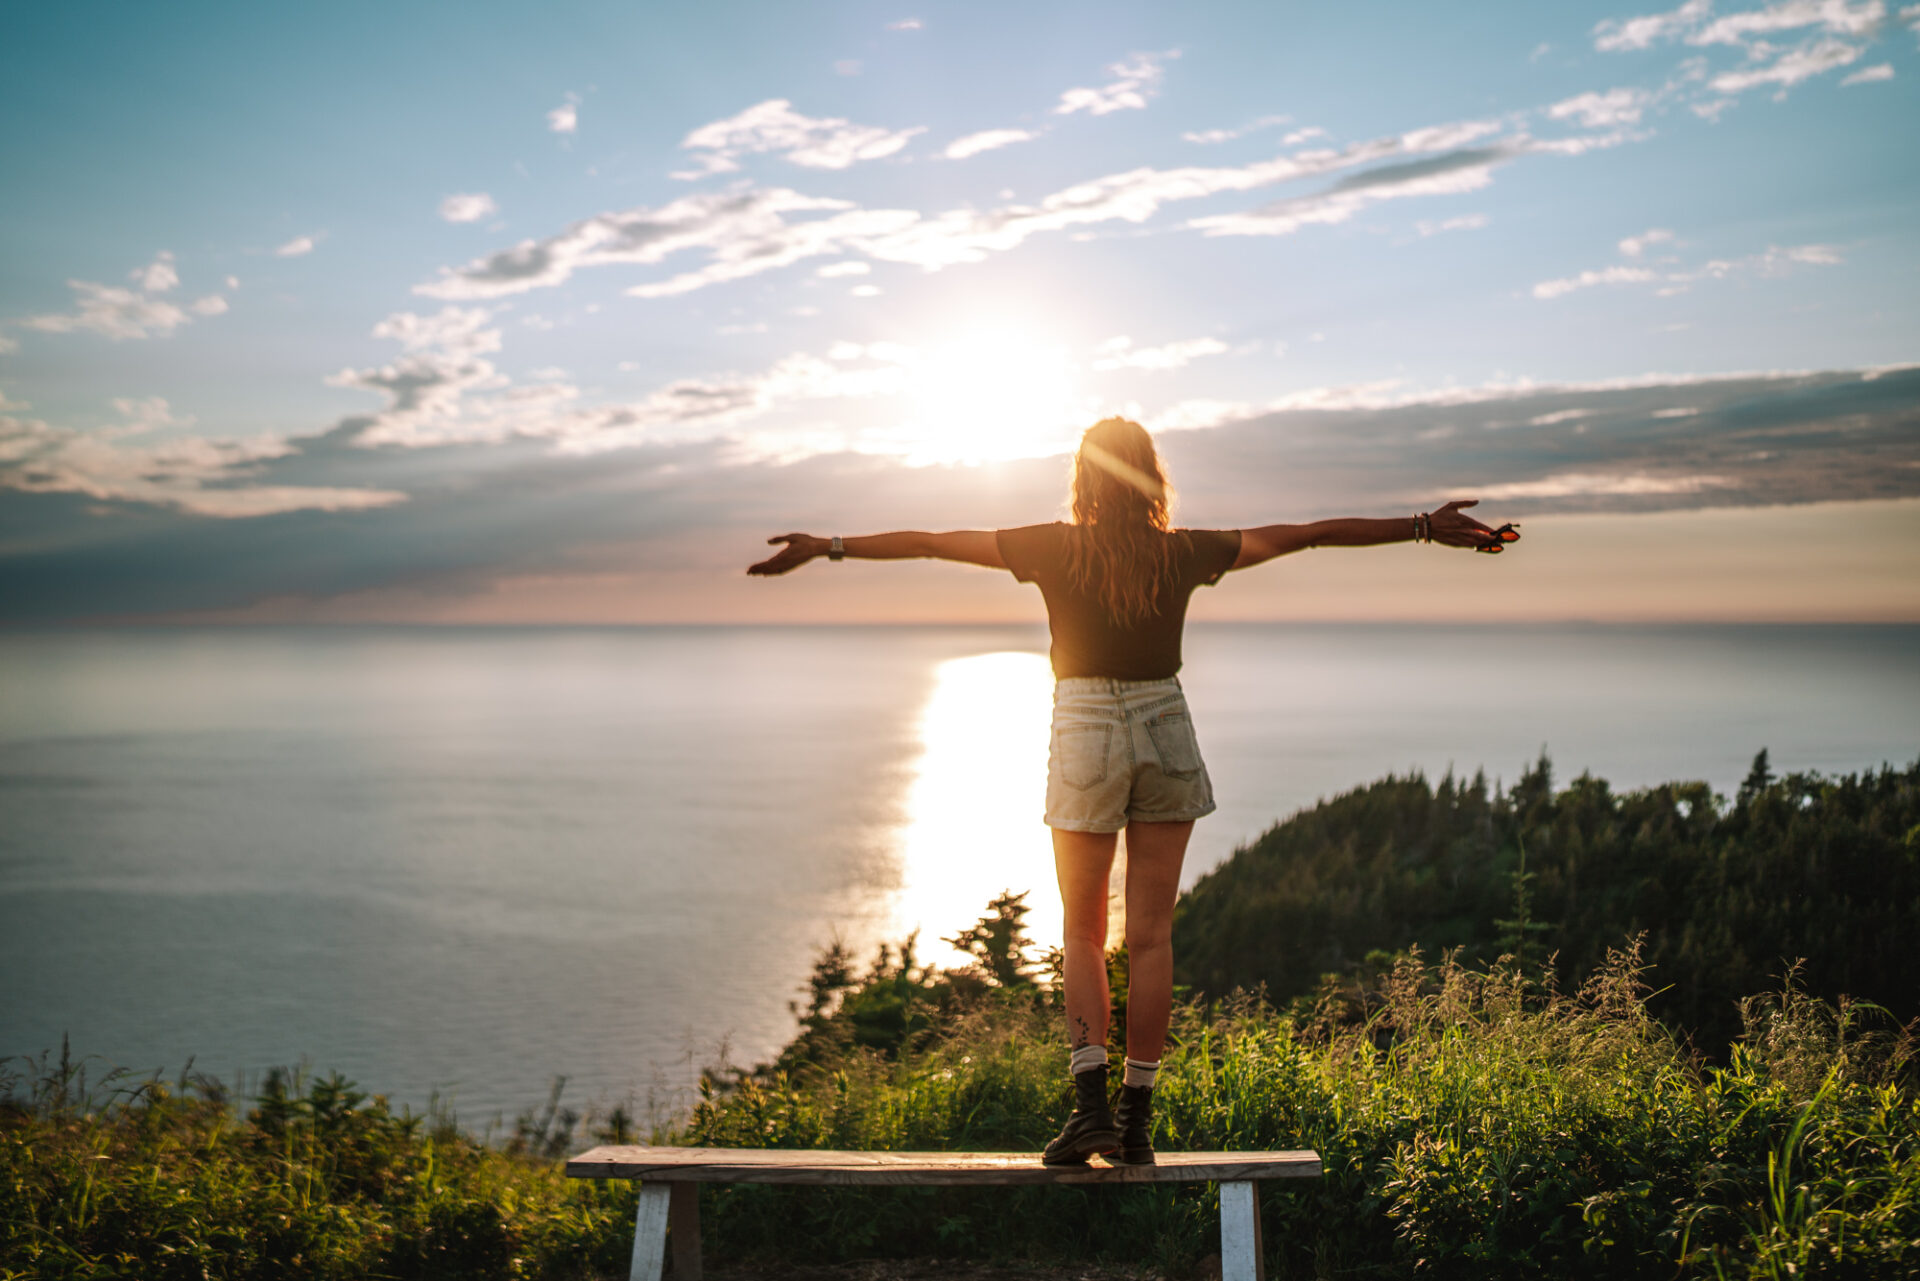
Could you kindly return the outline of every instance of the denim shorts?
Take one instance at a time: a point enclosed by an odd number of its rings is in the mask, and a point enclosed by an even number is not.
[[[1057,681],[1055,690],[1045,816],[1048,826],[1073,831],[1107,833],[1121,831],[1130,821],[1169,822],[1195,820],[1216,809],[1185,697],[1177,679],[1134,681],[1078,676]]]

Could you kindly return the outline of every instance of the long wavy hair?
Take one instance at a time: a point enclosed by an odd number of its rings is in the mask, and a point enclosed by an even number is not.
[[[1139,623],[1154,613],[1162,584],[1174,580],[1174,550],[1167,536],[1172,488],[1150,435],[1139,423],[1113,416],[1086,429],[1074,458],[1071,481],[1071,536],[1067,545],[1067,564],[1072,583],[1102,601],[1115,619],[1122,624]]]

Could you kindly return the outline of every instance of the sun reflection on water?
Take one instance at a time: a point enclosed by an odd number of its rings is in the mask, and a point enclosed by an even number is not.
[[[903,886],[896,909],[897,937],[919,928],[921,960],[944,964],[959,960],[940,938],[972,924],[1002,890],[1029,891],[1027,926],[1042,948],[1061,941],[1061,912],[1054,880],[1050,836],[1043,822],[1052,679],[1046,658],[1029,652],[999,652],[954,659],[941,664],[920,724],[922,755],[907,797],[908,822],[902,834]]]

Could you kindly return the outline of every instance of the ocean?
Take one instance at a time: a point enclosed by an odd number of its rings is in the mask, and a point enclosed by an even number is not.
[[[1048,835],[1041,821],[1050,683],[1041,627],[336,628],[138,628],[0,632],[0,1056],[57,1051],[63,1036],[99,1070],[196,1070],[252,1081],[276,1063],[336,1071],[417,1110],[436,1094],[472,1126],[541,1104],[559,1074],[572,1105],[633,1103],[644,1116],[671,1113],[703,1066],[761,1061],[785,1042],[814,954],[837,937],[864,955],[917,929],[923,959],[952,955],[940,939],[973,922],[1002,889],[1029,890],[1035,939],[1058,941]],[[1920,626],[1469,626],[1192,624],[1183,675],[1221,810],[1198,825],[1186,870],[1188,883],[1288,813],[1390,773],[1485,774],[1509,782],[1545,751],[1560,782],[1589,771],[1623,790],[1686,777],[1730,793],[1763,746],[1777,771],[1851,772],[1920,757]]]

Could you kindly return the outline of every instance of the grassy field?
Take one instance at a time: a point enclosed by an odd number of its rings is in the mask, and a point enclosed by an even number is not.
[[[1723,1067],[1702,1066],[1646,1015],[1634,957],[1618,954],[1577,992],[1561,995],[1516,971],[1401,960],[1361,1002],[1336,994],[1315,1008],[1279,1013],[1250,998],[1184,1010],[1160,1080],[1157,1142],[1165,1149],[1316,1147],[1328,1173],[1313,1187],[1268,1187],[1263,1200],[1270,1272],[1276,1277],[1912,1276],[1920,1267],[1920,1119],[1903,1036],[1862,1032],[1860,1016],[1787,991],[1748,1003],[1749,1038]],[[0,1134],[0,1275],[8,1278],[579,1277],[623,1275],[633,1201],[629,1187],[564,1181],[556,1158],[590,1141],[632,1137],[626,1117],[579,1117],[553,1106],[525,1117],[504,1142],[482,1143],[442,1117],[404,1117],[338,1079],[273,1078],[244,1111],[207,1078],[88,1081],[72,1062],[13,1066]],[[983,986],[893,1053],[818,1034],[809,1058],[707,1084],[693,1113],[666,1139],[724,1146],[1034,1149],[1057,1127],[1067,1103],[1053,1000],[1043,986]],[[718,1264],[822,1264],[855,1258],[945,1258],[1144,1266],[1166,1276],[1198,1275],[1216,1244],[1216,1200],[1209,1189],[848,1189],[741,1186],[704,1191],[705,1249]]]

